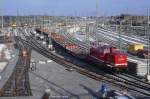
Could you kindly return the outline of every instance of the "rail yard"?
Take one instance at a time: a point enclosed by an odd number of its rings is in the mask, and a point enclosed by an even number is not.
[[[114,22],[116,17],[107,18],[110,20],[104,23],[100,21],[104,18],[98,17],[70,17],[48,16],[19,16],[9,17],[3,16],[2,28],[0,30],[0,95],[0,99],[150,99],[150,73],[149,42],[150,38],[149,33],[149,25],[145,24],[138,26],[130,26],[122,21],[118,24]],[[144,19],[150,19],[145,16]]]

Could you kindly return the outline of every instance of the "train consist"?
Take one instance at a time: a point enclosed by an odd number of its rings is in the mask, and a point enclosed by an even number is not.
[[[140,58],[144,58],[147,59],[148,57],[148,50],[144,49],[144,45],[142,44],[130,44],[128,48],[128,53],[129,53],[136,56]]]
[[[57,46],[58,48],[58,46],[62,49],[71,54],[74,56],[79,57],[77,58],[83,59],[89,62],[98,64],[98,66],[103,66],[104,68],[104,66],[115,69],[120,70],[127,69],[127,57],[126,53],[124,53],[120,52],[120,50],[114,47],[107,44],[102,44],[102,43],[97,45],[93,44],[90,45],[92,46],[88,49],[87,49],[82,46],[76,44],[72,42],[73,43],[67,42],[70,41],[63,36],[57,33],[51,33],[51,37],[53,44]]]

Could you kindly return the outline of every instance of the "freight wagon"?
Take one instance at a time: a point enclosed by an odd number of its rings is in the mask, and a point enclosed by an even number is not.
[[[85,59],[87,54],[86,52],[88,52],[84,50],[86,49],[84,49],[80,46],[79,46],[76,44],[69,42],[66,38],[61,35],[59,35],[56,33],[51,33],[51,39],[54,46],[55,47],[56,47],[65,51],[76,57],[80,58],[81,59]]]

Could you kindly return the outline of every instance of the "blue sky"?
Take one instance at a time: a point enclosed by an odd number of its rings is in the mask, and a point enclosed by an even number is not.
[[[2,13],[6,15],[17,15],[17,9],[20,15],[35,14],[43,14],[56,15],[60,15],[83,16],[88,16],[92,15],[95,16],[96,14],[96,0],[0,0],[0,13]],[[121,13],[126,13],[126,12],[134,14],[138,14],[141,15],[146,14],[146,9],[149,8],[150,8],[150,0],[99,0],[99,14],[102,15],[117,15]]]

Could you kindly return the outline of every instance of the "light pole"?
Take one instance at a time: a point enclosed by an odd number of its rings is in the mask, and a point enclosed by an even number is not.
[[[1,33],[3,33],[3,15],[1,15]]]
[[[120,52],[122,51],[121,40],[121,30],[122,26],[121,17],[119,20],[120,22],[118,28],[118,40]]]
[[[98,46],[97,32],[96,34],[97,31],[98,23],[99,10],[99,4],[98,0],[96,0],[96,20],[94,29],[95,37],[96,45]]]
[[[148,19],[147,26],[147,31],[148,45],[148,53],[147,66],[147,78],[150,82],[150,35],[149,31],[150,33],[149,25],[150,21],[149,14],[149,8],[147,12],[148,14],[147,18],[148,17],[147,21]]]
[[[89,34],[89,24],[87,22],[87,18],[86,21],[86,41],[88,45],[87,53],[91,52],[90,51],[90,47]]]

